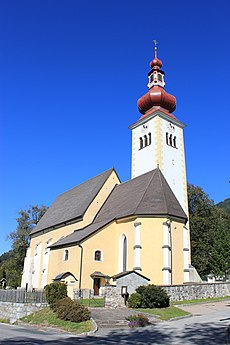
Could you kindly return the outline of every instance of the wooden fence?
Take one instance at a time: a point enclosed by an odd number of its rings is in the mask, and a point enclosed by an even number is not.
[[[27,291],[24,289],[16,289],[18,290],[10,289],[0,289],[0,302],[4,302],[21,303],[47,303],[45,295],[45,290],[41,289],[33,291]]]

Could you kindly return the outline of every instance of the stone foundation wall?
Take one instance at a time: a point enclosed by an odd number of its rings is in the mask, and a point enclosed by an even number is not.
[[[188,284],[168,286],[160,286],[165,289],[169,296],[171,301],[179,301],[196,299],[219,297],[223,297],[230,296],[230,283],[220,282],[216,283],[210,283],[192,284]]]
[[[4,302],[0,302],[0,318],[10,320],[11,323],[16,321],[18,319],[40,310],[47,306],[46,304],[36,303],[31,303],[33,304],[27,303],[20,303]]]

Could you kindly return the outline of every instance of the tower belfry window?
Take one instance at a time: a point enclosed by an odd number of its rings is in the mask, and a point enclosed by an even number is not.
[[[166,144],[174,148],[177,148],[176,140],[176,136],[173,137],[171,133],[170,136],[168,132],[166,132]]]
[[[151,133],[148,133],[148,138],[149,140],[148,145],[151,145]]]
[[[166,132],[166,144],[169,145],[169,143],[168,132]]]
[[[150,145],[151,145],[152,141],[152,136],[150,131],[149,133],[144,135],[144,136],[139,138],[139,150],[140,150]]]
[[[139,138],[140,144],[140,148],[138,149],[142,149],[143,147],[143,138],[141,137]]]
[[[176,147],[176,136],[174,136],[173,141],[173,147],[177,148]]]
[[[172,134],[170,134],[169,139],[169,145],[172,146]]]

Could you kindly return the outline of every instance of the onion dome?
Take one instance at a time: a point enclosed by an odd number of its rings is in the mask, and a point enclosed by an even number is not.
[[[151,69],[160,69],[162,66],[163,65],[161,60],[156,57],[150,62],[150,65]]]
[[[170,113],[174,111],[176,107],[176,98],[170,94],[165,91],[163,87],[157,86],[153,86],[149,91],[138,100],[138,105],[139,111],[143,114],[144,114],[153,107],[159,106],[165,109]]]
[[[149,91],[138,100],[138,106],[139,110],[142,114],[146,114],[151,108],[157,107],[161,107],[165,109],[169,113],[173,112],[176,108],[176,98],[172,95],[168,93],[164,90],[165,83],[164,79],[165,73],[161,69],[162,65],[162,61],[157,57],[157,52],[156,41],[154,41],[155,45],[154,50],[154,59],[150,63],[151,70],[148,74],[149,81],[148,85]]]

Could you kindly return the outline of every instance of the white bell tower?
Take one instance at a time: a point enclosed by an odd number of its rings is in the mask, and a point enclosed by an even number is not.
[[[154,60],[150,62],[151,69],[148,75],[148,92],[138,100],[138,108],[142,115],[138,121],[129,127],[132,131],[132,178],[159,167],[186,214],[188,214],[187,186],[185,160],[183,130],[185,125],[178,120],[172,113],[176,107],[176,101],[175,97],[167,93],[164,88],[165,84],[164,78],[165,74],[161,69],[162,65],[162,61],[157,56],[157,48],[155,42],[154,55]]]

